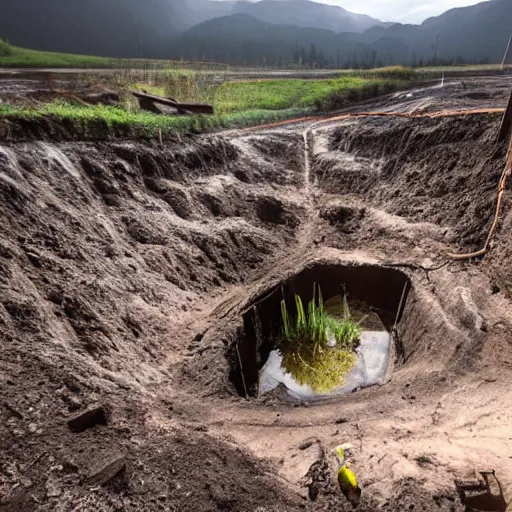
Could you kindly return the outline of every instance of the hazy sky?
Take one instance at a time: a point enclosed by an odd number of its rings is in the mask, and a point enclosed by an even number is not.
[[[483,0],[314,0],[320,3],[326,3],[340,6],[350,11],[363,14],[367,14],[384,21],[396,21],[404,23],[420,23],[429,17],[438,15],[452,8],[473,5],[481,2]]]
[[[370,15],[385,21],[399,21],[405,23],[420,23],[429,17],[438,15],[452,8],[473,5],[481,2],[483,0],[367,0],[363,1],[359,0],[325,0],[325,3],[341,6],[351,11]]]

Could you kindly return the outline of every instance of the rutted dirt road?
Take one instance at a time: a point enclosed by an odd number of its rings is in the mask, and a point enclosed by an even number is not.
[[[300,481],[319,454],[319,443],[327,449],[347,440],[356,446],[355,467],[363,487],[362,511],[462,510],[453,482],[477,467],[496,470],[506,494],[512,483],[512,286],[510,232],[512,221],[510,184],[506,190],[502,219],[490,253],[481,261],[453,262],[431,273],[421,269],[444,263],[448,252],[480,249],[494,214],[497,185],[504,167],[507,147],[495,141],[500,114],[478,114],[463,117],[417,118],[368,117],[343,120],[310,128],[308,173],[304,161],[304,125],[185,139],[164,144],[132,141],[103,142],[11,141],[0,145],[1,234],[0,239],[0,369],[0,510],[108,510],[243,511],[350,510],[341,493],[321,492],[314,503]],[[247,400],[238,396],[229,378],[234,344],[241,337],[243,312],[262,294],[303,270],[345,265],[395,265],[410,278],[413,290],[399,328],[403,351],[387,384],[317,404],[292,402],[280,393]],[[488,83],[478,80],[412,93],[402,93],[371,110],[418,111],[504,107],[509,82],[497,79]],[[68,426],[68,420],[95,405],[104,406],[80,433]]]

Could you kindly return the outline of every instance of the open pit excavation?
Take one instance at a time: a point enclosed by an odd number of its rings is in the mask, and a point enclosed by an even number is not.
[[[495,139],[512,82],[503,77],[466,79],[439,87],[402,92],[357,108],[351,112],[411,113],[415,116],[370,115],[311,121],[250,130],[158,141],[117,138],[102,141],[76,137],[69,127],[31,124],[27,119],[0,129],[0,333],[0,511],[217,511],[264,512],[353,510],[328,476],[328,453],[347,441],[354,446],[354,466],[363,492],[358,511],[466,511],[454,482],[472,478],[475,469],[494,470],[501,486],[468,510],[511,510],[512,488],[512,179],[503,182],[509,142]],[[311,301],[315,283],[321,290],[327,312],[335,316],[345,302],[364,317],[361,341],[342,388],[318,394],[303,386],[299,391],[280,373],[281,301]],[[485,257],[459,260],[447,256],[481,250],[496,214],[497,189],[505,182],[497,227]]]

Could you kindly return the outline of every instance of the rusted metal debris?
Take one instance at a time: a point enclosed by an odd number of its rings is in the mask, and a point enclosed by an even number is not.
[[[214,106],[209,104],[189,103],[185,103],[179,102],[172,98],[166,98],[138,91],[131,91],[131,94],[138,98],[141,109],[160,114],[177,115],[214,114]],[[172,108],[171,110],[166,112],[158,106],[161,105]]]

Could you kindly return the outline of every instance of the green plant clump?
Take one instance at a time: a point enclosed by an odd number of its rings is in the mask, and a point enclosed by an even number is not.
[[[302,385],[307,384],[318,394],[327,393],[335,387],[341,385],[345,376],[355,364],[356,358],[354,350],[358,346],[361,333],[359,323],[352,321],[346,299],[344,300],[343,317],[338,319],[331,316],[325,311],[320,287],[316,298],[316,284],[312,299],[309,303],[306,312],[301,297],[295,294],[295,301],[296,313],[295,318],[291,319],[285,299],[281,300],[282,331],[279,349],[283,357],[282,366],[289,373]]]
[[[220,112],[234,112],[253,109],[280,110],[291,108],[314,108],[319,111],[329,107],[335,97],[350,94],[350,99],[364,99],[396,89],[402,84],[397,79],[379,78],[363,78],[347,76],[340,77],[328,80],[285,79],[277,80],[256,80],[244,82],[226,82],[218,88],[215,94],[215,108]]]
[[[76,105],[63,101],[56,101],[41,105],[38,109],[11,105],[0,105],[0,123],[3,119],[14,120],[20,118],[31,119],[46,118],[71,123],[79,133],[87,134],[88,138],[104,139],[107,135],[118,136],[128,133],[135,137],[151,138],[185,132],[192,133],[201,133],[224,128],[245,127],[265,123],[277,122],[303,115],[304,111],[296,109],[277,111],[257,110],[211,116],[170,116],[158,115],[147,112],[132,112],[126,109],[115,106],[92,105],[88,106]]]

